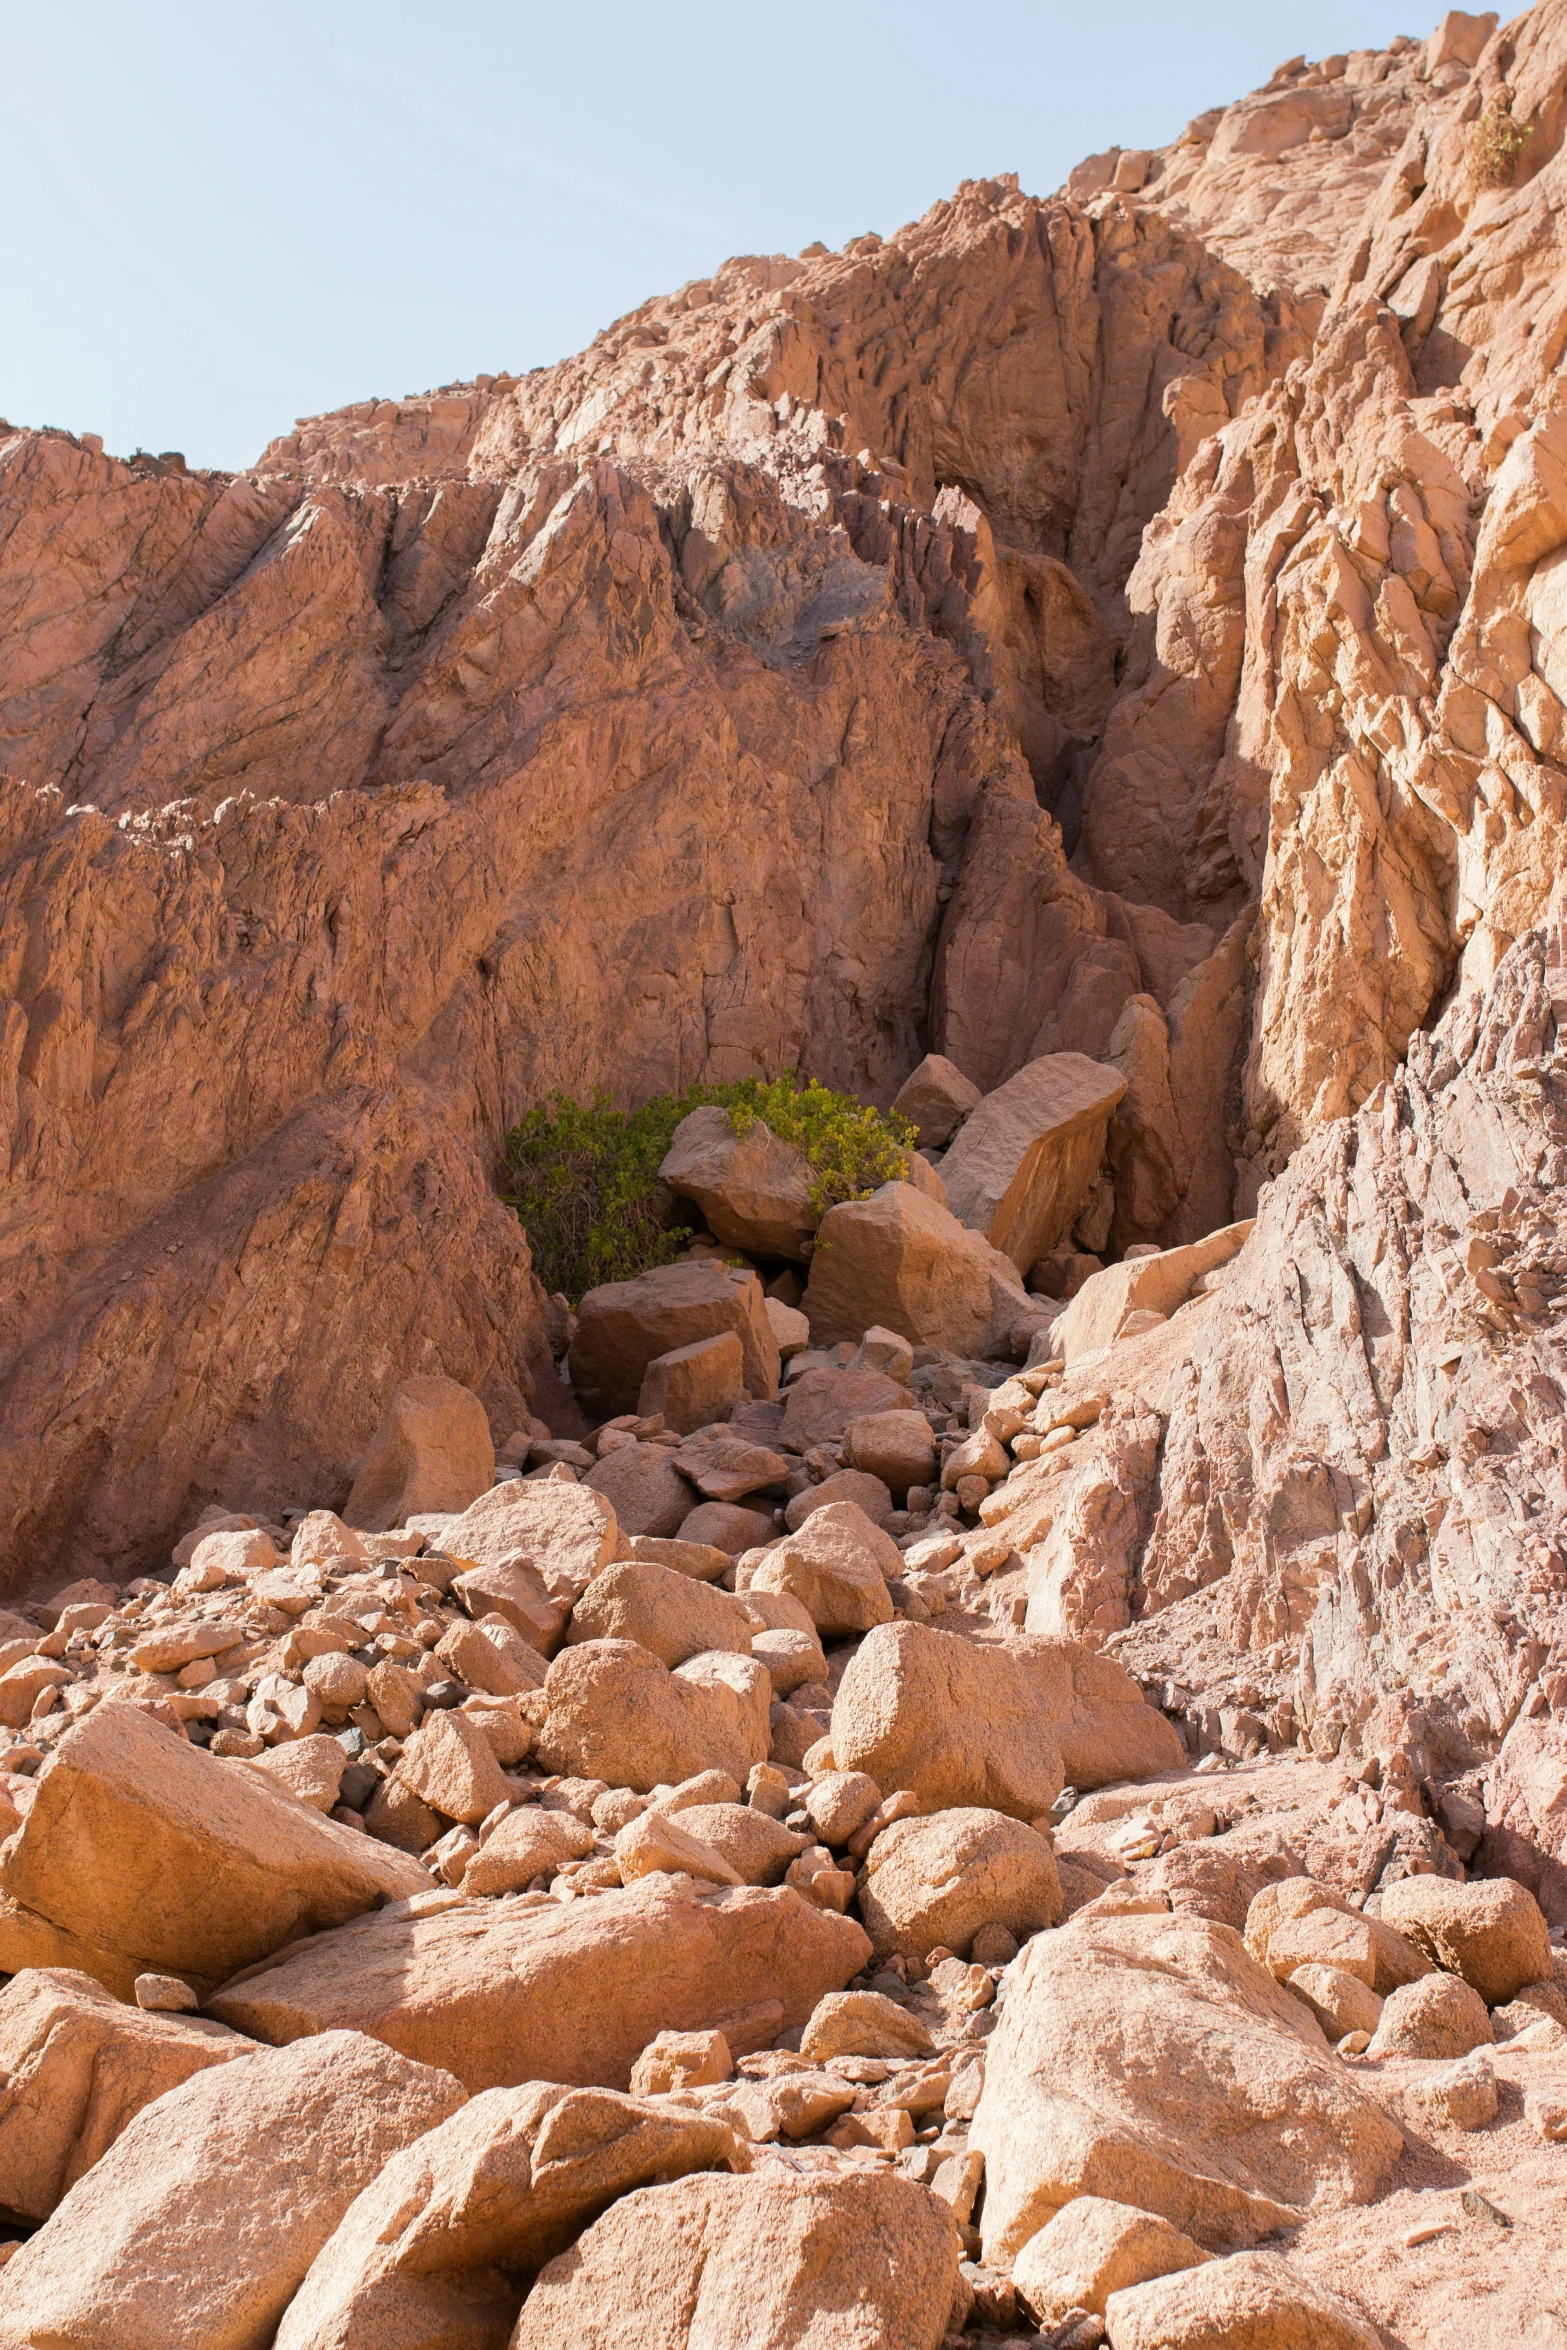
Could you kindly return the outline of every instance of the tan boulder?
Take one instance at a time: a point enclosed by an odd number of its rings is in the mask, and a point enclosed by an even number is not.
[[[841,1442],[856,1419],[882,1411],[908,1408],[912,1392],[877,1363],[853,1362],[843,1365],[819,1365],[795,1375],[787,1385],[779,1441],[797,1453],[804,1453],[820,1445]]]
[[[301,1802],[322,1813],[329,1813],[337,1802],[347,1756],[337,1739],[324,1733],[314,1733],[264,1750],[253,1765]]]
[[[1463,1883],[1432,1875],[1401,1879],[1381,1896],[1381,1918],[1439,1966],[1464,1978],[1490,2006],[1506,2003],[1527,1985],[1550,1977],[1553,1957],[1546,1920],[1532,1894],[1508,1877]]]
[[[1251,2251],[1113,2293],[1105,2306],[1113,2350],[1248,2350],[1380,2350],[1382,2335],[1348,2303],[1276,2253]]]
[[[445,2063],[471,2091],[539,2079],[625,2088],[636,2058],[660,2030],[706,2029],[760,2000],[781,2003],[775,2033],[803,2024],[825,1991],[840,1989],[870,1957],[869,1939],[855,1921],[809,1905],[788,1888],[694,1888],[654,1876],[626,1889],[564,1904],[461,1903],[420,1917],[385,1911],[296,1947],[219,1991],[207,2011],[255,2038],[279,2044],[338,2028],[359,2030],[427,2063]]]
[[[963,1356],[983,1355],[993,1335],[1026,1312],[1028,1303],[1015,1265],[977,1232],[907,1182],[881,1185],[868,1199],[838,1204],[823,1219],[803,1304],[816,1346],[858,1340],[872,1324],[890,1328],[915,1344],[929,1344]]]
[[[290,2048],[251,2051],[240,2063],[201,2070],[139,2112],[0,2274],[0,2334],[10,2350],[57,2350],[65,2342],[96,2350],[146,2350],[151,2338],[214,2350],[265,2350],[288,2303],[349,2206],[392,2156],[457,2111],[466,2093],[450,2074],[407,2059],[354,2032],[334,2031]]]
[[[1109,2295],[1150,2280],[1200,2266],[1211,2256],[1161,2216],[1087,2193],[1065,2204],[1023,2247],[1012,2269],[1017,2293],[1043,2329],[1060,2325],[1074,2308],[1103,2318]]]
[[[495,1895],[524,1891],[536,1875],[554,1876],[567,1862],[583,1857],[593,1849],[593,1833],[568,1811],[529,1804],[512,1809],[468,1860],[461,1884],[468,1894]]]
[[[892,1492],[883,1479],[856,1468],[835,1471],[792,1496],[785,1505],[784,1525],[792,1533],[818,1510],[840,1502],[853,1502],[875,1526],[885,1530],[894,1506]]]
[[[1134,1313],[1152,1313],[1167,1316],[1190,1297],[1197,1281],[1236,1258],[1253,1232],[1253,1221],[1226,1226],[1190,1244],[1127,1260],[1091,1275],[1052,1326],[1052,1347],[1071,1366],[1113,1345]]]
[[[1295,1966],[1282,1980],[1307,2004],[1329,2040],[1335,2044],[1353,2031],[1377,2032],[1385,2004],[1361,1977],[1331,1964],[1309,1962]]]
[[[544,2268],[523,2307],[510,2350],[580,2350],[635,2339],[663,2350],[815,2350],[840,2341],[851,2350],[939,2350],[959,2286],[957,2232],[946,2206],[914,2182],[886,2175],[803,2176],[771,2166],[744,2179],[702,2175],[624,2195],[565,2253]],[[635,2305],[635,2334],[628,2330],[628,2308]]]
[[[672,1668],[709,1649],[749,1655],[752,1641],[751,1622],[741,1600],[712,1585],[650,1561],[617,1562],[598,1576],[574,1607],[566,1635],[568,1646],[588,1641],[623,1640],[637,1643]]]
[[[729,1864],[739,1881],[757,1886],[781,1882],[787,1869],[809,1840],[751,1805],[736,1803],[703,1803],[681,1807],[678,1824]]]
[[[544,1658],[510,1619],[496,1610],[471,1622],[457,1621],[449,1626],[433,1652],[454,1677],[472,1689],[494,1696],[515,1696],[543,1687],[547,1669]]]
[[[879,1959],[897,1952],[920,1959],[942,1944],[962,1956],[984,1926],[1001,1926],[1020,1941],[1060,1919],[1062,1896],[1051,1842],[1046,1835],[998,1811],[966,1806],[895,1821],[874,1838],[860,1882],[860,1915]]]
[[[449,1592],[478,1623],[498,1614],[541,1656],[548,1657],[557,1648],[576,1590],[574,1579],[564,1583],[560,1597],[553,1596],[537,1566],[519,1556],[491,1566],[471,1566],[453,1577]]]
[[[785,1363],[810,1345],[809,1321],[798,1309],[769,1294],[764,1301],[769,1323],[779,1347],[781,1363]]]
[[[1418,1980],[1432,1972],[1432,1961],[1383,1918],[1372,1918],[1352,1909],[1348,1901],[1329,1886],[1309,1877],[1287,1877],[1261,1887],[1250,1902],[1245,1919],[1245,1944],[1253,1957],[1283,1979],[1273,1962],[1274,1937],[1287,1933],[1299,1936],[1300,1922],[1320,1912],[1336,1915],[1360,1930],[1352,1939],[1357,1950],[1369,1945],[1374,1970],[1367,1977],[1363,1965],[1356,1970],[1382,1998],[1400,1985]],[[1326,1943],[1314,1952],[1297,1941],[1295,1963],[1317,1962]]]
[[[669,1428],[684,1434],[725,1418],[746,1393],[745,1352],[738,1334],[730,1329],[656,1356],[647,1364],[638,1392],[636,1409],[639,1416],[661,1415]],[[649,1526],[646,1531],[665,1531]]]
[[[1367,2201],[1385,2186],[1403,2146],[1399,2131],[1330,2051],[1307,2008],[1248,1956],[1232,1929],[1168,1914],[1102,1918],[1034,1939],[1014,1965],[999,2025],[988,2045],[985,2088],[970,2136],[986,2157],[985,2258],[1005,2266],[1061,2206],[1088,2193],[1156,2212],[1210,2250],[1245,2244],[1312,2211]]]
[[[682,1546],[693,1552],[717,1548],[723,1555],[723,1571],[744,1551],[771,1540],[774,1532],[771,1511],[718,1502],[701,1502],[682,1523],[678,1537]]]
[[[895,1495],[905,1493],[910,1486],[929,1484],[935,1476],[937,1454],[934,1434],[923,1412],[911,1408],[863,1415],[850,1423],[845,1436],[844,1457],[850,1467],[881,1479]]]
[[[780,1370],[777,1345],[766,1315],[761,1283],[753,1273],[710,1260],[690,1261],[654,1268],[629,1281],[603,1285],[587,1292],[580,1303],[570,1357],[572,1384],[583,1409],[596,1419],[636,1410],[644,1374],[655,1357],[732,1330],[742,1343],[746,1389],[756,1398],[777,1396]]]
[[[658,1175],[678,1195],[698,1205],[713,1236],[724,1246],[763,1257],[803,1260],[820,1218],[811,1201],[815,1177],[803,1151],[774,1134],[760,1119],[741,1113],[742,1125],[738,1130],[730,1110],[712,1104],[697,1108],[678,1124]]]
[[[1373,1938],[1365,1922],[1354,1914],[1323,1907],[1292,1919],[1281,1919],[1269,1936],[1267,1966],[1277,1981],[1288,1982],[1298,1968],[1309,1965],[1323,1966],[1354,1976],[1370,1991],[1376,1981],[1376,1956]]]
[[[647,1792],[660,1783],[675,1784],[701,1770],[717,1767],[743,1780],[753,1763],[766,1757],[737,1733],[732,1707],[682,1670],[671,1673],[656,1656],[633,1641],[591,1641],[564,1649],[551,1666],[546,1685],[550,1713],[537,1741],[540,1760],[547,1769]]]
[[[367,1676],[367,1697],[388,1734],[404,1740],[420,1720],[424,1709],[422,1692],[405,1668],[393,1660],[388,1659],[371,1668]]]
[[[328,1652],[306,1660],[301,1680],[316,1698],[324,1718],[337,1723],[344,1720],[355,1707],[364,1703],[368,1696],[368,1670],[356,1657],[338,1652]]]
[[[658,1538],[633,1535],[631,1542],[632,1556],[688,1576],[700,1582],[714,1583],[727,1572],[732,1562],[732,1554],[712,1545],[682,1538]]]
[[[660,2032],[639,2057],[632,2071],[631,2094],[638,2096],[661,2095],[676,2089],[711,2085],[731,2078],[735,2061],[723,2032],[715,2030],[692,2033]]]
[[[1070,1052],[1046,1055],[1030,1062],[975,1107],[945,1154],[940,1172],[952,1214],[1009,1257],[1021,1275],[1066,1236],[1102,1162],[1110,1118],[1126,1091],[1126,1079],[1114,1068]]]
[[[895,1096],[892,1107],[913,1124],[920,1149],[942,1150],[965,1119],[977,1108],[983,1097],[979,1088],[942,1054],[927,1054],[909,1075]]]
[[[750,2151],[729,2125],[715,2118],[657,2110],[609,2092],[538,2083],[487,2091],[390,2161],[350,2206],[309,2270],[277,2333],[275,2350],[406,2350],[419,2343],[460,2350],[506,2340],[521,2293],[503,2272],[529,2272],[552,2258],[600,2208],[649,2181],[671,2179],[696,2170],[746,2170]]]
[[[629,1444],[612,1450],[587,1471],[583,1481],[588,1489],[602,1494],[612,1504],[618,1526],[626,1536],[673,1537],[696,1502],[693,1486],[674,1467],[668,1446]],[[646,1408],[664,1412],[671,1425],[682,1425],[661,1400]],[[728,1400],[740,1393],[738,1378]],[[737,1372],[739,1350],[734,1344]]]
[[[902,1559],[894,1541],[851,1501],[820,1507],[796,1530],[736,1575],[737,1591],[755,1590],[792,1596],[804,1606],[817,1630],[833,1638],[862,1632],[889,1621],[894,1611],[886,1581],[902,1572]]]
[[[551,1598],[571,1601],[619,1552],[619,1532],[612,1503],[586,1485],[523,1479],[495,1486],[445,1529],[442,1540],[447,1555],[471,1567],[500,1568],[514,1565],[534,1570]],[[488,1604],[510,1613],[499,1596]]]
[[[1084,1792],[1115,1783],[1148,1778],[1187,1766],[1187,1755],[1176,1726],[1146,1700],[1141,1687],[1115,1658],[1066,1637],[1030,1634],[1009,1643],[1010,1652],[1035,1681],[1048,1708],[1067,1783]]]
[[[394,1774],[389,1772],[372,1792],[363,1814],[367,1831],[377,1840],[410,1855],[424,1854],[441,1834],[446,1822]]]
[[[447,1819],[475,1826],[508,1799],[508,1787],[492,1747],[475,1720],[456,1709],[432,1709],[407,1741],[395,1767],[395,1776],[422,1802]]]
[[[934,2045],[929,2032],[919,2018],[880,1992],[848,1991],[827,1995],[815,2008],[801,2038],[801,2056],[819,2065],[838,2055],[871,2058],[904,2058],[930,2054]]]
[[[615,1856],[624,1885],[654,1874],[685,1874],[707,1883],[740,1884],[740,1875],[722,1855],[691,1831],[684,1816],[678,1824],[654,1806],[644,1811],[620,1830],[615,1839]]]
[[[32,1807],[0,1855],[0,1970],[44,1962],[83,1966],[118,1996],[129,1997],[138,1973],[164,1971],[216,1982],[295,1936],[342,1923],[386,1895],[396,1898],[429,1889],[430,1879],[420,1866],[350,1828],[324,1819],[249,1767],[215,1760],[131,1704],[102,1703],[59,1739],[38,1775]],[[68,1937],[57,1958],[40,1956],[39,1928]]]
[[[251,2043],[215,2023],[170,2013],[147,2012],[112,1997],[90,1975],[66,1969],[27,1969],[13,1976],[0,1993],[0,2206],[33,2220],[44,2220],[71,2186],[98,2161],[139,2111],[197,2072],[251,2054]]]
[[[405,1525],[416,1513],[462,1512],[494,1483],[495,1456],[487,1415],[474,1391],[444,1376],[414,1376],[403,1381],[360,1459],[344,1514],[348,1525],[374,1533]]]
[[[814,1627],[803,1631],[793,1626],[780,1626],[753,1635],[752,1654],[767,1670],[775,1698],[786,1698],[803,1686],[824,1683],[828,1670],[820,1639]],[[788,1600],[788,1594],[756,1593],[752,1589],[746,1599]]]
[[[1393,2054],[1430,2059],[1456,2059],[1494,2041],[1494,2031],[1485,2003],[1478,1992],[1456,1975],[1434,1973],[1417,1982],[1401,1985],[1388,1993],[1367,2054],[1376,2059]]]
[[[828,1846],[843,1846],[877,1813],[882,1801],[882,1790],[871,1777],[860,1771],[831,1770],[815,1777],[803,1796],[803,1807],[819,1839]]]
[[[843,1675],[832,1709],[832,1754],[839,1768],[864,1771],[884,1790],[913,1789],[927,1809],[971,1804],[1029,1821],[1048,1811],[1065,1782],[1051,1709],[1033,1674],[1004,1649],[979,1646],[929,1626],[887,1621],[869,1633]]]

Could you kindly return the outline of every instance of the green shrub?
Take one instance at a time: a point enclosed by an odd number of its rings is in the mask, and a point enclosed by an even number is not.
[[[657,1096],[633,1111],[621,1111],[600,1091],[586,1106],[561,1093],[527,1114],[507,1138],[505,1193],[526,1229],[536,1271],[547,1291],[562,1291],[574,1302],[591,1286],[624,1279],[681,1255],[698,1218],[693,1206],[684,1225],[669,1230],[656,1174],[680,1121],[699,1105],[723,1106],[737,1135],[758,1121],[801,1150],[813,1169],[812,1204],[817,1214],[904,1175],[916,1130],[897,1113],[882,1114],[849,1096],[789,1074],[771,1083],[750,1079]]]
[[[1526,143],[1533,134],[1533,125],[1518,124],[1511,116],[1510,101],[1504,96],[1487,108],[1471,132],[1466,161],[1471,182],[1479,189],[1502,189],[1514,184],[1517,164]]]

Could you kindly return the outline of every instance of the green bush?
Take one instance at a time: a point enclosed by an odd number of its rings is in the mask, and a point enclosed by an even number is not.
[[[1472,183],[1479,189],[1500,189],[1513,186],[1518,161],[1528,140],[1533,134],[1533,125],[1519,124],[1512,118],[1509,99],[1505,95],[1488,107],[1470,134],[1466,163]]]
[[[547,1290],[577,1300],[588,1289],[671,1261],[683,1252],[698,1215],[693,1206],[683,1226],[669,1230],[656,1176],[679,1122],[699,1105],[723,1106],[737,1135],[758,1121],[801,1150],[813,1169],[812,1204],[817,1214],[904,1175],[916,1130],[897,1113],[884,1113],[791,1072],[769,1084],[756,1079],[701,1086],[655,1097],[634,1111],[621,1111],[600,1091],[586,1106],[561,1093],[527,1114],[507,1138],[505,1196],[525,1226],[537,1274]]]

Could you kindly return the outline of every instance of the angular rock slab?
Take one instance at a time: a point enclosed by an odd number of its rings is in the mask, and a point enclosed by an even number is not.
[[[1050,1697],[1035,1675],[1003,1649],[979,1646],[928,1626],[886,1621],[869,1632],[841,1678],[832,1713],[833,1756],[840,1769],[864,1771],[884,1790],[913,1789],[928,1810],[957,1805],[979,1806],[1029,1821],[1048,1811],[1065,1782]]]
[[[978,1108],[983,1098],[980,1089],[942,1054],[927,1054],[904,1082],[891,1106],[914,1124],[920,1148],[938,1151],[944,1147],[965,1118]]]
[[[732,1888],[702,1893],[659,1876],[627,1888],[544,1908],[475,1902],[416,1918],[387,1911],[304,1944],[226,1986],[208,2004],[209,2013],[258,2039],[280,2045],[335,2028],[361,2031],[422,2062],[446,2066],[473,2092],[537,2079],[624,2089],[638,2055],[660,2030],[697,2030],[762,1999],[783,2004],[781,2030],[803,2024],[823,1994],[843,1987],[870,1957],[870,1940],[855,1921],[814,1907],[790,1889]]]
[[[1331,2053],[1308,2009],[1248,1956],[1234,1930],[1205,1921],[1146,1914],[1075,1924],[1031,1942],[1017,1967],[987,2056],[986,2083],[970,2138],[986,2157],[985,2259],[1001,2266],[1074,2195],[1091,2194],[1158,2213],[1209,2250],[1242,2247],[1312,2211],[1369,2201],[1385,2185],[1402,2150],[1401,2133]]]
[[[416,1376],[400,1383],[385,1417],[363,1453],[345,1511],[348,1525],[375,1533],[406,1524],[415,1514],[463,1510],[493,1486],[495,1458],[488,1418],[474,1391],[445,1376]]]
[[[614,1508],[609,1498],[582,1485],[516,1480],[491,1488],[445,1529],[441,1544],[449,1556],[483,1568],[502,1569],[514,1565],[534,1570],[551,1596],[575,1598],[618,1553],[620,1537]]]
[[[504,2340],[517,2311],[518,2287],[498,2271],[534,2270],[561,2251],[584,2221],[632,2189],[699,2170],[746,2171],[750,2149],[725,2122],[644,2105],[614,2093],[534,2082],[516,2089],[486,2091],[389,2162],[351,2205],[288,2308],[274,2350],[410,2350],[427,2341],[447,2350]]]
[[[1023,1273],[1064,1239],[1101,1165],[1110,1118],[1125,1093],[1127,1081],[1117,1069],[1072,1052],[1044,1056],[1031,1062],[974,1108],[944,1156],[941,1172],[949,1207],[958,1220],[985,1237]]]
[[[511,2350],[754,2350],[939,2350],[958,2285],[958,2237],[946,2205],[913,2182],[887,2176],[802,2176],[769,2167],[744,2178],[694,2177],[627,2195],[540,2275],[522,2309]]]
[[[19,1919],[0,1911],[0,1967],[37,1962],[14,1952],[40,1940],[33,1920],[62,1931],[81,1966],[127,2000],[141,1971],[172,1972],[215,1983],[295,1937],[340,1924],[386,1895],[395,1899],[431,1889],[431,1878],[416,1861],[314,1812],[243,1765],[230,1766],[189,1744],[136,1707],[110,1701],[101,1704],[63,1736],[39,1773],[33,1806],[0,1860],[0,1887],[19,1908]]]
[[[1113,2350],[1380,2350],[1383,2337],[1356,2309],[1275,2253],[1252,2251],[1110,2294],[1106,2308]]]
[[[288,2302],[350,2205],[392,2156],[452,2115],[466,2098],[450,2074],[408,2061],[357,2033],[335,2031],[292,2048],[255,2051],[240,2064],[204,2071],[144,2109],[0,2273],[0,2340],[14,2350],[148,2350],[153,2341],[208,2350],[267,2350]]]
[[[646,1368],[657,1357],[732,1329],[743,1349],[746,1386],[756,1399],[777,1396],[780,1372],[779,1350],[766,1314],[762,1286],[755,1274],[711,1261],[689,1261],[651,1269],[630,1281],[606,1284],[587,1292],[582,1300],[570,1356],[572,1383],[583,1409],[596,1419],[635,1410]]]
[[[977,1232],[908,1183],[883,1184],[869,1199],[842,1203],[824,1217],[803,1302],[815,1346],[858,1340],[873,1324],[893,1330],[914,1344],[928,1344],[968,1357],[985,1354],[993,1331],[1026,1313],[1028,1304],[1016,1266]]]
[[[30,1969],[14,1976],[0,1993],[0,2206],[34,2220],[44,2220],[72,2185],[100,2159],[138,2112],[195,2073],[254,2054],[252,2043],[208,2020],[144,2011],[113,1998],[90,1975],[63,1969]]]

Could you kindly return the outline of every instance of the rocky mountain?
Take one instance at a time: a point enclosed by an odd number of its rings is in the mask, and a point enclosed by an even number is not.
[[[1053,198],[974,181],[890,239],[738,260],[618,321],[570,361],[304,420],[232,478],[46,429],[0,432],[0,1723],[0,2337],[137,2350],[154,2302],[197,2350],[527,2350],[531,2344],[828,2347],[825,2311],[855,2308],[854,2350],[1042,2339],[1058,2350],[1446,2345],[1482,2295],[1509,2339],[1567,2342],[1560,2260],[1567,1937],[1567,397],[1567,0],[1514,19],[1447,14],[1428,40],[1288,65],[1164,149],[1090,157]],[[677,1263],[547,1299],[501,1173],[506,1133],[557,1091],[618,1101],[794,1069],[913,1122],[902,1178],[830,1204],[801,1148],[710,1103],[680,1123],[659,1175],[700,1231]]]

